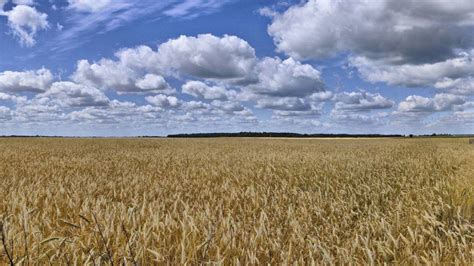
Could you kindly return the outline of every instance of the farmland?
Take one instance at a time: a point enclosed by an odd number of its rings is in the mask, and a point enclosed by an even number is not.
[[[396,263],[448,263],[474,264],[474,147],[465,139],[252,139],[19,139],[0,139],[0,212],[1,224],[0,263],[76,264],[142,264],[159,263],[180,264],[219,263],[226,264],[331,263],[335,264]]]

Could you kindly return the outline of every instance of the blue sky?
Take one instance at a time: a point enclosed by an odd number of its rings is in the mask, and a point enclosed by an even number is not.
[[[161,135],[190,132],[281,131],[313,133],[474,133],[474,3],[469,0],[443,1],[348,0],[342,1],[318,0],[299,1],[175,0],[154,1],[150,0],[0,0],[0,134],[89,135],[110,136]]]

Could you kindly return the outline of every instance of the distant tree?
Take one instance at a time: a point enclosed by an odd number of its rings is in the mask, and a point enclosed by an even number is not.
[[[402,137],[402,135],[391,135],[369,134],[308,134],[303,134],[287,132],[241,132],[237,133],[203,133],[181,134],[167,135],[168,138],[200,138],[223,137],[274,137],[297,138],[327,138],[338,137],[342,138],[353,137]]]

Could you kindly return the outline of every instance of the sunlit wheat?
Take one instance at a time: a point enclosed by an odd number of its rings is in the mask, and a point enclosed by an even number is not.
[[[131,140],[117,139],[1,139],[0,144],[0,174],[1,262],[51,264],[145,264],[158,263],[183,264],[215,263],[230,264],[328,263],[333,264],[400,263],[404,264],[427,263],[447,263],[470,264],[474,262],[474,147],[467,145],[466,139],[354,139],[350,140],[184,139],[177,140],[161,139]]]

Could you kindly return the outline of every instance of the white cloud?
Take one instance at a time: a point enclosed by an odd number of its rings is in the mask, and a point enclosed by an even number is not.
[[[249,74],[256,62],[255,51],[247,42],[235,36],[224,35],[224,37],[220,38],[210,34],[203,34],[196,37],[180,36],[179,38],[170,40],[160,45],[158,49],[159,57],[162,65],[168,67],[171,72],[176,72],[179,74],[211,79],[232,79],[239,80],[247,78]]]
[[[357,67],[362,76],[367,80],[373,82],[385,82],[391,85],[398,85],[414,87],[419,86],[432,86],[436,83],[445,80],[446,78],[453,79],[471,75],[474,73],[474,61],[473,50],[469,53],[463,53],[454,58],[449,59],[445,61],[433,63],[429,63],[417,65],[413,64],[391,65],[386,64],[382,61],[377,61],[371,60],[365,57],[357,57],[351,58],[351,64]]]
[[[62,81],[53,83],[49,89],[44,93],[37,95],[37,98],[46,98],[51,101],[63,107],[75,107],[98,106],[105,106],[109,104],[109,100],[105,94],[96,88],[70,82],[66,82]]]
[[[70,7],[79,11],[86,12],[96,12],[101,10],[105,8],[110,4],[111,4],[112,0],[68,0]]]
[[[303,64],[291,58],[284,60],[277,58],[256,58],[254,49],[245,41],[235,36],[218,37],[210,34],[206,34],[195,37],[182,36],[159,45],[156,51],[146,46],[120,50],[115,55],[115,60],[105,58],[93,63],[83,60],[79,61],[77,69],[72,76],[74,82],[103,89],[113,89],[119,92],[136,92],[137,88],[143,90],[149,90],[160,95],[145,97],[146,101],[158,108],[178,113],[187,112],[215,119],[224,115],[249,117],[250,120],[254,119],[251,110],[246,108],[241,101],[256,105],[261,108],[272,109],[276,116],[312,116],[319,115],[322,107],[321,103],[331,98],[332,93],[326,91],[319,71],[309,64]],[[167,87],[163,77],[169,76],[179,79],[185,77],[200,79],[185,82],[182,86],[182,93],[201,99],[213,101],[209,103],[195,101],[187,102],[173,96],[165,96]]]
[[[115,54],[118,60],[102,59],[96,63],[91,63],[85,60],[79,61],[75,73],[71,76],[75,82],[98,87],[104,89],[114,89],[120,92],[135,92],[144,91],[162,93],[166,93],[170,91],[169,85],[165,84],[155,88],[148,87],[151,77],[155,83],[160,79],[157,75],[191,76],[197,78],[212,79],[220,81],[231,82],[247,81],[253,73],[256,62],[255,51],[248,43],[238,37],[225,35],[221,38],[208,34],[193,37],[183,36],[173,39],[161,44],[156,52],[146,46],[129,49],[122,49]],[[154,74],[155,76],[144,77],[148,74]]]
[[[203,82],[199,81],[189,81],[182,85],[182,92],[193,96],[197,98],[207,99],[212,100],[225,100],[231,98],[235,98],[236,92],[231,90],[227,90],[226,88],[219,86],[210,86]]]
[[[368,111],[376,109],[386,109],[391,108],[394,104],[394,102],[384,97],[378,93],[371,93],[363,91],[359,91],[357,92],[345,92],[339,93],[334,96],[335,106],[335,110],[340,111],[352,112],[363,111]]]
[[[436,82],[434,86],[434,87],[438,89],[443,90],[452,94],[470,95],[474,95],[474,76],[470,76],[472,77],[453,79],[449,78],[445,78]]]
[[[286,97],[280,98],[282,97],[278,98],[263,98],[257,101],[257,107],[267,109],[271,109],[285,111],[306,111],[311,110],[311,106],[308,102],[303,99],[294,97]]]
[[[367,126],[368,124],[373,126],[375,125],[380,126],[386,124],[388,121],[389,113],[385,112],[381,112],[381,110],[389,109],[393,107],[395,103],[378,93],[372,93],[361,90],[362,91],[346,92],[336,93],[332,99],[335,103],[333,108],[330,113],[330,120],[338,124],[360,129]]]
[[[152,50],[150,47],[141,45],[135,48],[121,49],[114,55],[118,58],[118,62],[125,67],[130,69],[134,71],[144,71],[157,74],[163,72],[163,68],[160,64],[160,61],[158,53]]]
[[[44,91],[49,87],[53,80],[53,76],[49,70],[45,69],[41,69],[36,71],[28,71],[22,72],[6,71],[0,73],[0,91],[13,92],[23,92],[27,91],[34,92],[40,92]]]
[[[158,92],[168,94],[174,93],[175,91],[165,80],[162,76],[157,75],[153,74],[146,74],[144,77],[136,81],[135,85],[139,88],[144,91],[151,92]]]
[[[319,71],[307,64],[303,64],[290,58],[283,61],[278,58],[265,58],[258,63],[255,71],[256,71],[258,78],[258,83],[249,85],[246,89],[252,93],[262,95],[289,97],[300,97],[310,95],[314,93],[324,91],[324,85],[321,79]]]
[[[212,108],[212,107],[210,104],[199,101],[191,101],[187,102],[184,102],[183,105],[183,109],[188,112],[199,113],[205,113],[209,112]]]
[[[283,13],[265,12],[272,17],[272,22],[268,29],[269,34],[273,37],[278,49],[297,59],[311,59],[331,56],[343,52],[349,52],[375,59],[383,59],[390,62],[407,63],[429,63],[445,60],[452,57],[456,49],[465,49],[473,45],[473,37],[468,35],[474,25],[474,6],[471,0],[441,1],[379,0],[375,1],[355,0],[336,1],[330,0],[310,0],[291,7]]]
[[[211,102],[211,104],[212,106],[218,108],[217,112],[222,112],[228,114],[234,113],[241,112],[245,110],[245,107],[241,104],[237,102],[231,101],[225,101],[215,100]]]
[[[442,1],[380,0],[375,1],[359,0],[308,0],[292,6],[282,13],[268,8],[261,11],[262,15],[269,16],[272,21],[268,28],[268,32],[273,38],[278,50],[298,60],[320,59],[348,53],[351,65],[356,67],[363,78],[372,82],[385,82],[389,84],[413,87],[420,86],[432,86],[444,78],[457,79],[472,76],[474,66],[472,56],[474,45],[474,5],[472,0]]]
[[[373,133],[374,128],[368,128],[367,125],[371,125],[372,126],[377,125],[379,126],[387,123],[388,121],[389,114],[385,112],[369,113],[354,113],[348,112],[341,110],[333,109],[330,114],[331,121],[335,122],[341,125],[349,126],[351,130],[362,128],[368,131],[368,133]]]
[[[77,65],[77,69],[72,78],[75,82],[98,87],[102,89],[114,89],[120,91],[125,91],[134,87],[135,81],[139,75],[132,70],[121,64],[109,59],[103,59],[96,63],[90,63],[86,60],[80,60]]]
[[[233,120],[238,120],[243,117],[246,121],[254,119],[253,112],[249,109],[245,107],[240,103],[235,101],[223,100],[214,100],[210,103],[206,103],[199,101],[191,101],[187,102],[181,101],[181,109],[188,114],[192,114],[193,119],[197,120],[208,121],[224,121],[229,122]]]
[[[446,115],[428,124],[427,127],[444,132],[450,132],[453,128],[456,129],[458,134],[472,134],[472,129],[474,126],[474,111],[457,111]]]
[[[245,41],[235,36],[224,36],[220,38],[209,34],[193,37],[183,36],[168,41],[159,45],[157,52],[146,46],[127,49],[122,49],[115,54],[117,60],[113,60],[104,58],[95,63],[82,60],[78,62],[77,69],[71,77],[75,82],[106,89],[114,89],[122,93],[144,91],[168,94],[172,92],[167,84],[158,85],[162,79],[157,76],[169,75],[177,78],[188,77],[204,79],[204,81],[191,81],[183,85],[183,92],[199,98],[223,100],[238,97],[250,99],[258,95],[265,95],[283,97],[301,97],[324,91],[324,85],[319,71],[310,65],[301,63],[291,58],[283,61],[278,58],[265,58],[261,60],[256,58],[254,49]],[[146,74],[148,79],[153,77],[157,87],[153,88],[147,86],[151,80],[144,80]],[[244,88],[244,94],[226,88],[232,86]],[[207,84],[217,84],[212,86]]]
[[[169,94],[175,92],[162,76],[147,72],[147,69],[135,69],[133,65],[130,64],[130,61],[115,61],[108,59],[103,59],[96,63],[90,63],[86,60],[81,60],[78,62],[76,71],[72,74],[72,79],[78,83],[100,88],[104,90],[110,89],[118,92],[119,93],[162,93]],[[129,57],[121,57],[125,59]]]
[[[169,96],[160,94],[161,95],[152,96],[148,96],[144,99],[150,103],[158,107],[165,109],[177,108],[178,107],[182,104],[180,100],[177,98],[173,96]]]
[[[3,106],[0,106],[0,121],[5,121],[10,120],[12,119],[12,115],[13,113],[11,109],[7,107]]]
[[[300,122],[305,122],[305,121],[312,124],[314,122],[311,120],[307,120],[313,118],[316,116],[320,116],[322,111],[320,106],[312,106],[312,109],[308,110],[280,110],[274,109],[273,112],[272,118],[279,118],[277,119],[293,117],[294,118],[299,119]]]
[[[22,123],[48,123],[54,121],[59,121],[63,119],[63,111],[61,107],[55,103],[46,98],[36,98],[36,97],[30,100],[19,102],[16,106],[14,114],[14,119]]]
[[[452,110],[466,102],[465,97],[456,95],[441,93],[442,94],[437,94],[432,98],[422,97],[424,96],[413,95],[408,97],[403,101],[399,103],[398,108],[398,112],[427,112],[427,113]]]
[[[320,91],[322,92],[317,92],[310,95],[309,98],[310,100],[318,102],[323,102],[329,100],[333,97],[333,92],[329,91]]]
[[[160,118],[160,113],[163,109],[154,107],[148,105],[144,106],[138,106],[134,103],[130,102],[123,102],[116,100],[111,100],[107,106],[103,107],[99,106],[87,107],[81,110],[74,111],[68,114],[67,118],[75,123],[91,123],[95,125],[100,124],[112,124],[116,125],[120,124],[125,125],[128,127],[133,124],[135,128],[141,125],[140,124],[148,121],[158,122]]]
[[[16,103],[20,102],[24,102],[27,101],[27,97],[23,96],[18,96],[5,93],[1,92],[0,93],[0,101],[12,101]]]
[[[21,44],[28,47],[34,46],[36,42],[35,37],[38,31],[47,29],[49,26],[47,19],[48,15],[44,13],[39,12],[33,7],[25,5],[16,5],[12,10],[3,12],[3,16],[7,16],[8,20],[8,24],[12,31],[15,36],[19,39]]]

